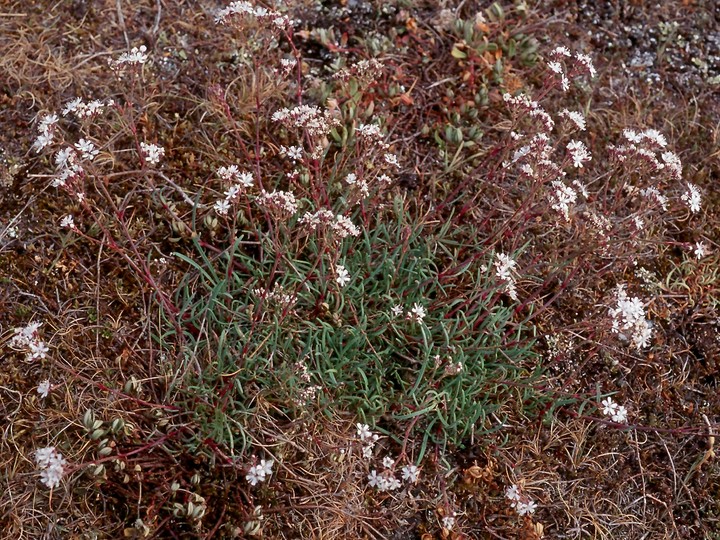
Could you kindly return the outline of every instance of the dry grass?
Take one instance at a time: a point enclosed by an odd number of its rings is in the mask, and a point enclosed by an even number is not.
[[[621,52],[602,54],[594,91],[558,98],[553,107],[588,104],[588,143],[597,161],[605,160],[604,149],[626,127],[653,127],[665,134],[686,165],[683,178],[705,189],[703,218],[667,225],[665,243],[608,255],[581,247],[598,241],[586,229],[550,231],[540,217],[518,228],[518,237],[541,230],[535,241],[548,258],[527,265],[538,273],[520,284],[537,299],[552,298],[532,319],[539,333],[561,335],[567,344],[559,353],[542,350],[550,374],[543,384],[561,396],[592,404],[600,393],[614,390],[638,421],[623,430],[600,417],[600,412],[561,405],[547,416],[528,417],[520,407],[500,410],[507,418],[503,431],[470,440],[465,448],[446,455],[429,451],[419,483],[390,494],[367,489],[370,463],[362,457],[353,414],[347,411],[315,411],[291,417],[258,394],[247,441],[257,457],[273,456],[277,465],[269,482],[251,490],[245,480],[245,464],[234,461],[210,437],[198,444],[194,413],[166,400],[185,365],[163,359],[153,337],[161,323],[156,298],[147,283],[121,263],[116,252],[73,239],[57,228],[58,218],[78,208],[46,187],[49,167],[30,149],[38,114],[57,110],[75,94],[93,99],[118,86],[104,64],[130,45],[145,44],[168,64],[154,81],[138,123],[149,140],[162,132],[174,191],[196,192],[218,163],[231,160],[237,140],[250,140],[268,125],[233,124],[229,117],[251,109],[292,88],[263,75],[248,78],[249,62],[231,57],[243,44],[228,42],[214,29],[212,8],[187,1],[5,2],[0,14],[0,149],[0,361],[0,538],[250,538],[484,538],[525,539],[546,538],[641,539],[720,538],[720,472],[713,449],[720,411],[717,377],[719,285],[713,270],[720,247],[720,200],[716,186],[720,173],[720,111],[714,86],[683,88],[673,81],[652,88],[620,70]],[[360,59],[370,26],[376,26],[396,41],[386,60],[393,68],[373,98],[376,111],[386,116],[393,143],[406,165],[398,179],[403,198],[434,201],[436,218],[500,224],[512,214],[523,187],[499,185],[500,167],[485,169],[510,128],[499,106],[501,85],[493,85],[477,119],[459,118],[462,104],[474,99],[473,79],[492,70],[458,62],[449,54],[458,37],[437,24],[437,6],[416,4],[389,16],[345,18],[322,11],[313,24],[348,32],[351,52]],[[650,355],[630,354],[593,323],[607,312],[607,290],[622,280],[631,280],[652,296],[651,317],[664,328]],[[160,253],[188,247],[188,235],[173,230],[157,211],[148,189],[137,189],[135,177],[110,152],[101,157],[117,173],[112,194],[138,193],[133,236],[146,238]],[[532,5],[526,21],[513,12],[488,35],[523,29],[551,47],[558,28],[581,34],[577,5]],[[486,133],[476,151],[443,161],[433,134],[450,122],[464,129],[477,122]],[[42,319],[41,336],[52,345],[52,358],[33,362],[4,348],[14,329]],[[33,451],[54,444],[72,465],[66,480],[51,492],[39,483]],[[302,40],[313,97],[322,94],[323,65],[334,56],[312,39]],[[504,498],[505,486],[518,483],[540,506],[532,518],[517,517]],[[507,62],[505,88],[538,84],[539,70]],[[703,238],[712,257],[699,269],[682,261],[687,245]],[[94,440],[82,419],[90,409],[106,428],[119,418],[125,426]],[[375,456],[399,455],[409,441],[389,436],[382,438]],[[190,502],[207,506],[201,521],[172,513]],[[442,519],[454,508],[460,525],[452,533],[442,529]],[[35,390],[46,377],[58,385],[44,401]],[[170,289],[179,279],[178,268],[169,265],[162,284]],[[636,264],[654,272],[655,282],[644,284],[635,274]],[[109,456],[101,455],[100,438],[108,438]],[[10,224],[19,228],[21,240],[10,238]],[[462,12],[469,19],[477,5],[463,5]],[[176,217],[188,220],[191,212],[180,206]],[[698,19],[707,6],[693,2]],[[268,170],[282,171],[281,163],[268,162]],[[566,273],[557,270],[575,256]],[[507,234],[508,247],[521,243]],[[418,449],[411,440],[408,458]]]

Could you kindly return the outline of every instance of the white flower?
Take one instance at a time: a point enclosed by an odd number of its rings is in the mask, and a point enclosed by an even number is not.
[[[417,466],[413,465],[409,465],[402,468],[402,478],[406,481],[410,483],[416,483],[418,479],[419,475],[419,470]]]
[[[416,322],[420,322],[424,319],[426,315],[426,311],[424,307],[418,303],[414,303],[412,309],[408,312],[407,317],[408,319]]]
[[[567,149],[573,161],[573,165],[577,168],[582,168],[584,163],[592,159],[590,154],[588,150],[582,142],[577,140],[573,140],[567,145]]]
[[[362,450],[362,454],[365,459],[371,459],[373,455],[374,443],[369,443],[371,444],[364,445]]]
[[[66,461],[60,453],[56,451],[54,447],[47,447],[36,450],[36,462],[42,470],[40,476],[41,482],[51,489],[58,486],[65,472]]]
[[[270,476],[272,473],[272,468],[274,464],[274,460],[268,460],[262,459],[259,466],[263,472],[264,476]]]
[[[271,460],[266,460],[262,459],[259,464],[250,467],[246,475],[246,479],[253,487],[259,483],[264,481],[268,476],[272,474],[272,467],[275,461]]]
[[[394,461],[391,456],[387,456],[382,460],[383,466],[387,469],[388,469],[392,468],[395,462]]]
[[[285,156],[294,161],[300,161],[302,158],[302,148],[299,146],[291,146],[289,147],[281,146],[280,149],[281,154]]]
[[[609,397],[604,400],[601,403],[603,407],[603,412],[606,416],[610,416],[615,415],[618,409],[618,404],[614,402],[612,398]]]
[[[76,226],[74,222],[74,217],[71,215],[66,215],[60,222],[60,227],[74,229],[76,228]]]
[[[701,206],[701,195],[699,189],[695,185],[691,183],[687,183],[688,190],[680,197],[688,206],[693,213],[699,213]]]
[[[165,154],[165,151],[163,147],[153,144],[149,144],[141,141],[140,145],[142,153],[147,164],[152,165],[156,165]]]
[[[49,379],[44,381],[40,382],[37,388],[37,392],[39,393],[42,398],[46,398],[48,395],[50,391],[51,387]]]
[[[357,436],[362,440],[367,440],[372,438],[372,433],[369,428],[368,424],[356,423],[357,432]]]
[[[706,248],[703,242],[696,242],[695,246],[694,253],[697,259],[702,259],[706,254]]]
[[[526,502],[520,502],[522,501],[517,502],[516,509],[518,515],[522,516],[533,513],[537,507],[537,505],[531,498]]]
[[[559,114],[560,117],[565,118],[572,122],[578,130],[583,131],[586,129],[586,122],[584,117],[582,113],[574,111],[570,111],[567,109],[563,109]]]
[[[391,313],[394,317],[398,317],[404,312],[403,307],[399,305],[396,305],[391,308]]]
[[[30,359],[42,359],[46,357],[46,353],[50,350],[49,349],[42,340],[37,342],[29,342],[30,354]]]
[[[83,138],[78,141],[74,146],[81,154],[83,159],[91,161],[98,155],[99,151],[92,142],[88,140]]]
[[[37,153],[38,153],[48,146],[53,143],[53,137],[54,137],[52,133],[41,133],[36,139],[32,147]]]
[[[625,423],[627,420],[627,410],[623,405],[619,405],[615,413],[611,415],[613,421],[619,423]]]
[[[519,501],[521,497],[519,487],[515,484],[507,487],[505,493],[506,498],[512,501]]]
[[[398,168],[400,167],[397,156],[393,154],[389,153],[385,153],[384,156],[385,161],[390,165],[394,166]]]
[[[368,485],[371,487],[375,487],[379,486],[379,483],[382,482],[382,476],[378,475],[377,471],[373,469],[367,478],[368,478]]]
[[[452,530],[455,525],[456,520],[454,516],[445,516],[447,517],[443,517],[442,522],[443,527],[449,531]]]
[[[346,268],[342,265],[337,265],[336,270],[336,276],[335,281],[340,285],[338,286],[343,287],[350,282],[350,275]]]
[[[260,471],[257,466],[251,466],[245,478],[253,487],[264,480],[265,476],[261,469]]]
[[[227,199],[223,199],[215,202],[213,207],[216,212],[220,215],[227,215],[230,208],[230,203]]]
[[[140,65],[146,63],[148,56],[146,53],[147,49],[145,45],[138,47],[133,47],[129,53],[124,53],[119,56],[117,60],[109,62],[111,66],[116,68],[125,64],[132,65]]]

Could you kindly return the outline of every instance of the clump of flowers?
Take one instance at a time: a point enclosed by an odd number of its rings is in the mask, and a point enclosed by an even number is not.
[[[681,198],[687,205],[690,209],[692,213],[698,213],[701,208],[701,195],[699,189],[694,184],[687,182],[687,189]]]
[[[603,414],[610,417],[614,422],[621,423],[627,423],[627,415],[628,411],[624,406],[620,405],[614,401],[611,397],[609,397],[602,401],[603,410]]]
[[[51,489],[58,486],[65,472],[65,467],[67,463],[62,454],[56,451],[55,447],[48,447],[37,449],[35,453],[35,459],[37,464],[41,470],[40,476],[41,482]]]
[[[260,22],[266,23],[269,29],[286,31],[292,29],[292,24],[289,18],[277,11],[260,6],[254,6],[250,3],[246,1],[234,1],[225,8],[219,11],[214,22],[218,24],[232,24],[240,26],[244,17],[249,16],[254,17]]]
[[[376,434],[372,433],[372,432],[367,424],[357,423],[356,425],[358,438],[360,439],[363,445],[362,454],[367,459],[371,458],[375,444],[380,437]]]
[[[292,217],[298,210],[296,199],[293,193],[285,191],[277,190],[269,193],[262,189],[261,195],[255,200],[259,205],[269,210],[274,212],[283,217]]]
[[[524,494],[517,484],[512,485],[507,487],[505,491],[505,496],[510,502],[510,506],[515,509],[520,516],[532,514],[536,511],[537,505],[528,495]]]
[[[48,396],[51,389],[51,385],[49,380],[44,380],[38,384],[37,391],[41,398],[45,398]]]
[[[349,236],[357,237],[360,233],[360,229],[351,222],[350,218],[340,214],[336,215],[328,209],[320,209],[313,213],[307,212],[298,220],[298,224],[308,227],[312,232],[322,227],[327,227],[336,235],[338,239],[343,239]]]
[[[53,143],[54,135],[58,120],[57,114],[50,114],[44,116],[38,125],[39,134],[33,145],[33,149],[38,152]]]
[[[515,267],[517,263],[508,255],[501,253],[497,253],[495,262],[494,262],[496,277],[505,284],[505,292],[509,295],[511,299],[517,301],[518,299],[516,287]]]
[[[406,316],[407,320],[414,322],[421,322],[425,318],[427,314],[426,309],[422,305],[418,303],[414,303],[412,308],[407,312]]]
[[[624,285],[619,285],[616,292],[617,302],[617,307],[610,309],[609,313],[612,318],[612,331],[618,334],[623,339],[629,340],[637,350],[641,350],[647,347],[652,336],[653,331],[651,323],[645,317],[645,310],[642,301],[636,297],[628,297]],[[629,335],[626,335],[625,331],[628,331]]]
[[[253,486],[263,482],[272,474],[272,468],[275,461],[271,459],[269,460],[261,459],[259,463],[250,467],[246,475],[246,480]]]
[[[10,340],[8,344],[13,349],[23,350],[27,351],[26,360],[45,359],[49,350],[44,341],[39,338],[38,330],[42,323],[38,322],[33,322],[22,328],[14,328],[14,335]]]
[[[144,159],[146,163],[150,165],[154,165],[158,164],[160,160],[165,154],[164,148],[158,145],[150,143],[150,144],[141,141],[140,145],[142,154]]]
[[[138,66],[146,63],[148,59],[147,48],[144,44],[139,47],[133,47],[130,52],[123,53],[115,60],[110,60],[109,64],[112,69],[117,69],[125,65],[134,66]]]

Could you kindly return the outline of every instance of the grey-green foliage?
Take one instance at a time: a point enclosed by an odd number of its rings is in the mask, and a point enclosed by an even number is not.
[[[492,271],[492,253],[460,239],[452,224],[420,223],[398,204],[393,211],[375,219],[360,237],[329,245],[312,234],[300,243],[288,232],[283,253],[273,251],[271,242],[239,240],[221,256],[212,258],[199,245],[197,258],[182,257],[188,264],[188,273],[179,291],[180,317],[187,330],[184,345],[201,366],[200,373],[189,368],[177,391],[186,392],[203,436],[233,446],[246,437],[245,424],[260,398],[291,416],[305,412],[349,411],[400,439],[411,425],[411,435],[422,441],[422,454],[429,443],[457,446],[470,436],[498,428],[508,408],[534,408],[540,401],[532,387],[540,375],[528,330],[513,321],[514,306],[504,297]],[[270,276],[296,299],[291,307],[259,298],[252,289],[267,287]],[[343,289],[333,280],[329,260],[347,267],[353,278]],[[405,316],[415,303],[426,307],[427,315],[420,323]],[[459,362],[463,368],[457,375],[446,372],[447,366]],[[310,401],[304,392],[313,385],[321,388]],[[393,314],[392,307],[401,305],[403,314]],[[297,363],[306,365],[305,377]]]

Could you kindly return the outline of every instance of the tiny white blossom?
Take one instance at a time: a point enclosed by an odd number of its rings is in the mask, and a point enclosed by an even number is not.
[[[515,484],[507,487],[505,493],[506,498],[512,501],[519,501],[521,497],[519,487]]]
[[[455,523],[456,519],[455,519],[454,515],[452,516],[447,516],[443,517],[442,522],[443,527],[448,531],[452,530],[455,525]]]
[[[582,142],[577,140],[573,140],[567,145],[567,149],[573,161],[573,165],[577,168],[582,168],[584,163],[592,159],[590,154],[588,150]]]
[[[522,516],[534,513],[537,507],[537,505],[533,500],[530,499],[526,502],[519,501],[516,506],[516,508],[518,515]]]
[[[694,250],[695,257],[698,259],[702,259],[706,254],[706,248],[703,242],[696,242]]]
[[[358,423],[356,425],[357,431],[357,435],[362,441],[372,438],[372,432],[367,424]]]
[[[698,213],[701,208],[701,195],[699,189],[693,184],[688,182],[687,184],[688,190],[680,197],[688,206],[693,213]]]
[[[37,388],[37,391],[43,399],[47,397],[49,393],[51,388],[50,382],[49,380],[45,380],[41,382],[40,382]]]
[[[387,456],[382,460],[383,466],[387,469],[388,469],[392,468],[395,462],[394,461],[391,456]]]
[[[60,226],[64,228],[76,229],[76,226],[74,222],[74,217],[71,215],[66,215],[60,222]]]
[[[418,479],[419,475],[419,468],[414,465],[410,465],[402,468],[402,478],[406,481],[410,483],[416,483]]]
[[[614,422],[621,423],[625,423],[627,420],[627,410],[623,405],[619,405],[615,413],[611,417]]]
[[[141,141],[140,145],[142,153],[146,162],[150,165],[154,165],[158,164],[160,160],[165,154],[164,148],[158,145],[150,143],[150,144]]]
[[[346,268],[342,265],[337,265],[336,272],[336,276],[335,280],[342,288],[350,282],[350,275]]]
[[[603,407],[603,413],[607,416],[611,416],[617,413],[618,405],[612,398],[609,397],[604,400],[601,403]]]
[[[92,142],[88,140],[83,138],[78,141],[74,146],[81,154],[83,159],[91,161],[98,155],[99,151]]]
[[[403,312],[403,307],[399,305],[396,305],[391,308],[391,312],[394,317],[399,317]]]
[[[227,199],[223,199],[215,202],[213,207],[217,214],[225,216],[227,215],[230,208],[230,203]]]
[[[37,342],[29,342],[30,354],[30,359],[44,359],[49,349],[42,340]]]
[[[427,313],[424,307],[418,303],[414,303],[412,309],[408,312],[407,317],[410,320],[417,322],[421,322],[425,317]]]

